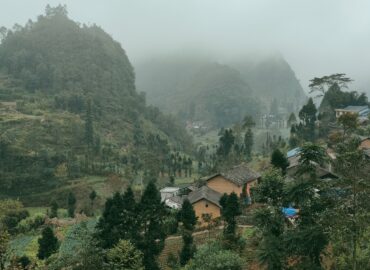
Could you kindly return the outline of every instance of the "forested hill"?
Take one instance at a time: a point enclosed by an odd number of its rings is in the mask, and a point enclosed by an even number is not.
[[[227,126],[241,120],[246,114],[255,115],[259,113],[260,109],[259,103],[250,87],[242,78],[238,71],[226,65],[222,65],[217,63],[193,59],[177,58],[173,59],[163,60],[159,59],[150,61],[137,66],[138,82],[138,88],[146,92],[148,97],[148,101],[167,112],[174,114],[185,121],[198,121],[202,122],[209,127],[217,128]]]
[[[273,56],[255,60],[248,58],[243,58],[236,61],[224,61],[224,65],[215,64],[212,60],[195,56],[191,57],[172,56],[168,57],[160,57],[136,64],[137,85],[140,90],[147,93],[148,101],[166,111],[180,116],[186,120],[200,120],[207,121],[215,126],[228,124],[238,118],[240,114],[247,113],[252,114],[269,112],[272,103],[283,109],[288,113],[298,109],[305,98],[304,92],[294,73],[287,62],[281,56]],[[225,115],[229,120],[219,122],[215,121],[221,115]],[[230,112],[233,117],[227,117]],[[220,95],[218,91],[225,93]],[[209,94],[215,95],[210,98]],[[209,98],[200,98],[205,96]]]
[[[14,78],[19,79],[23,87],[30,93],[40,91],[47,95],[53,94],[62,96],[63,93],[87,96],[92,96],[97,107],[109,110],[118,110],[125,115],[141,111],[144,104],[143,98],[135,92],[135,77],[133,69],[122,47],[100,28],[96,25],[89,27],[85,25],[81,26],[68,18],[65,9],[61,8],[48,9],[45,16],[39,16],[37,22],[29,22],[23,27],[16,25],[13,30],[9,30],[1,45],[0,52],[0,65],[3,70]],[[71,110],[79,110],[78,107]]]
[[[244,79],[245,79],[261,100],[263,100],[267,106],[275,99],[281,107],[286,108],[288,112],[297,111],[306,100],[306,96],[302,87],[291,67],[283,57],[279,55],[272,55],[253,59],[248,57],[240,59],[236,61],[230,62],[230,65],[239,71]]]
[[[139,170],[149,170],[155,175],[160,168],[161,163],[171,150],[185,150],[190,147],[191,140],[183,128],[172,119],[162,114],[157,108],[145,105],[145,94],[139,94],[135,88],[135,72],[120,44],[96,25],[88,26],[79,24],[69,19],[65,7],[59,6],[55,8],[46,7],[45,15],[39,16],[36,22],[29,21],[24,27],[17,25],[10,30],[2,30],[2,39],[0,47],[0,173],[2,192],[21,192],[18,187],[39,189],[54,185],[62,179],[77,177],[84,174],[102,174],[127,171],[135,173]]]

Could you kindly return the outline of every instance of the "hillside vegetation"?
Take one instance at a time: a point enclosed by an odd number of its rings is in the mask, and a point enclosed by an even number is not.
[[[218,128],[232,124],[239,121],[247,114],[255,116],[271,112],[277,114],[281,108],[286,113],[299,109],[300,104],[306,99],[302,88],[289,65],[283,58],[276,56],[257,61],[246,58],[227,62],[222,65],[212,60],[200,57],[190,57],[172,56],[170,57],[162,57],[138,63],[136,67],[137,75],[137,84],[139,89],[146,92],[149,102],[168,112],[180,117],[184,121],[200,121],[213,128]]]
[[[173,151],[186,151],[190,149],[191,139],[180,125],[176,124],[175,120],[162,114],[157,108],[146,105],[145,96],[136,91],[134,70],[123,48],[98,26],[81,25],[69,19],[65,7],[59,6],[55,8],[46,7],[45,15],[39,16],[36,22],[29,21],[25,26],[16,25],[11,29],[4,32],[0,47],[0,163],[1,193],[17,195],[44,190],[63,184],[63,180],[79,177],[88,174],[125,173],[128,177],[142,169],[157,174],[162,160]],[[150,164],[144,168],[142,164]]]
[[[281,55],[274,55],[270,56],[266,56],[260,59],[243,58],[237,61],[230,62],[230,65],[239,71],[244,80],[247,81],[256,94],[266,106],[270,106],[273,101],[276,100],[279,106],[285,109],[289,112],[293,111],[297,111],[306,99],[306,96],[301,85],[294,72],[287,61]]]

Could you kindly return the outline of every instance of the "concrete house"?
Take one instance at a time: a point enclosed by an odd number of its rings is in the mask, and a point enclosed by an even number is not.
[[[180,191],[180,188],[178,187],[166,187],[160,190],[161,197],[161,201],[163,202],[167,200],[166,199],[173,197],[178,195]]]

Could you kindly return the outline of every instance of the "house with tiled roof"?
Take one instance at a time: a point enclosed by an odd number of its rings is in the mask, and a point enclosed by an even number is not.
[[[370,149],[370,137],[368,136],[359,136],[360,142],[359,149],[363,150],[367,150]]]
[[[210,188],[206,185],[205,185],[190,193],[187,198],[193,206],[196,216],[198,217],[198,221],[202,222],[202,215],[207,214],[214,218],[218,218],[221,214],[221,208],[220,201],[222,194]]]
[[[250,199],[250,188],[256,185],[261,176],[260,174],[250,169],[245,163],[234,167],[229,170],[215,174],[211,176],[204,178],[205,185],[198,187],[194,185],[187,187],[189,192],[187,195],[180,194],[173,196],[167,196],[167,192],[179,191],[172,188],[165,188],[161,190],[161,195],[163,192],[163,198],[167,206],[176,209],[180,208],[183,201],[187,198],[192,204],[199,222],[203,223],[202,218],[203,214],[207,214],[214,218],[221,216],[221,207],[219,202],[224,193],[228,194],[235,192],[239,197],[244,196]]]
[[[217,174],[211,176],[206,179],[206,185],[210,188],[222,194],[224,193],[229,194],[235,192],[238,196],[242,196],[243,193],[250,198],[250,188],[256,185],[261,176],[260,174],[250,169],[247,164],[243,164],[236,166],[225,172],[221,172]]]
[[[212,216],[212,218],[216,218],[220,216],[221,208],[219,201],[223,194],[228,194],[235,192],[239,197],[244,196],[250,199],[250,188],[256,185],[261,176],[260,174],[250,169],[245,163],[234,167],[229,170],[215,174],[204,179],[205,181],[205,185],[189,194],[188,199],[192,204],[197,216],[200,221],[203,214],[208,214]]]

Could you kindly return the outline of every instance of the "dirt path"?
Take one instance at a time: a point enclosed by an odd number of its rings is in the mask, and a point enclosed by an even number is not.
[[[209,232],[209,230],[204,230],[202,231],[195,232],[191,235],[196,236],[202,235],[204,234],[208,234]],[[171,240],[180,239],[183,237],[181,236],[171,236],[167,238],[165,239],[167,240]],[[238,225],[238,228],[253,228],[253,226],[251,225]],[[213,228],[217,230],[221,230],[225,227],[224,226],[220,226],[216,228]]]

